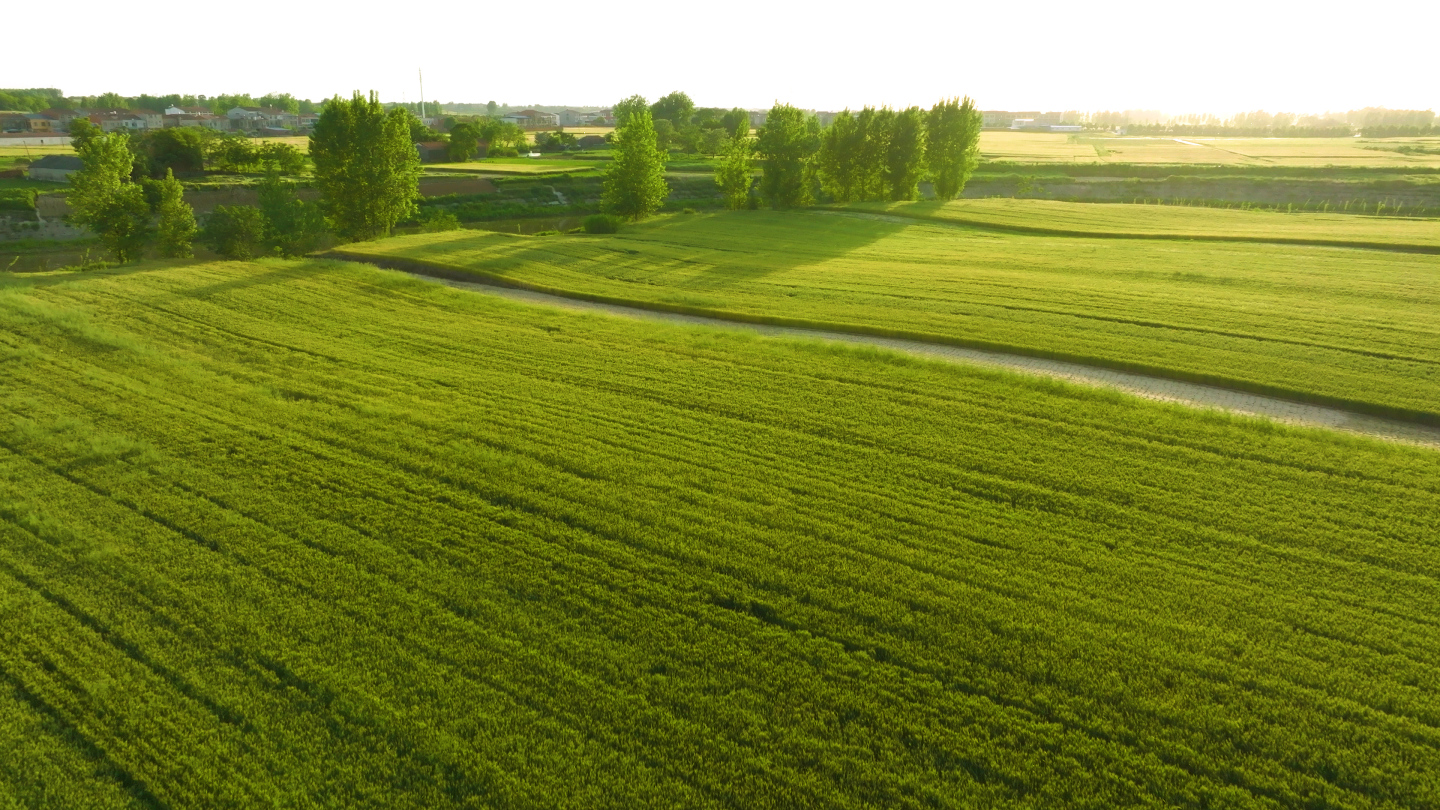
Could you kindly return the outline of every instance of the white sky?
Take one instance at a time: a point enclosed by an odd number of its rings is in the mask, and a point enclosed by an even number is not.
[[[424,68],[426,97],[440,101],[603,106],[636,92],[651,99],[680,88],[702,106],[765,108],[778,99],[805,108],[929,105],[942,96],[970,94],[983,109],[1036,110],[1158,109],[1173,113],[1254,110],[1315,112],[1373,106],[1440,109],[1440,0],[1402,0],[1371,6],[1322,0],[1062,0],[859,3],[732,0],[716,2],[565,0],[511,5],[472,0],[314,2],[310,0],[253,0],[224,4],[191,0],[72,0],[59,6],[24,2],[4,14],[17,36],[7,36],[0,87],[57,86],[69,95],[162,93],[285,92],[314,99],[375,88],[385,101],[416,100],[416,68]],[[36,29],[58,23],[61,37],[33,36]]]

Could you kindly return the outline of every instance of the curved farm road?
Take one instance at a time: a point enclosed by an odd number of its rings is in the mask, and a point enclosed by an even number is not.
[[[633,307],[580,300],[552,294],[481,283],[453,280],[403,270],[417,278],[524,302],[657,321],[750,331],[766,335],[805,338],[873,346],[912,355],[997,368],[1122,391],[1143,398],[1270,419],[1284,423],[1333,429],[1391,441],[1440,448],[1440,428],[1231,390],[1067,362],[898,339],[789,327],[752,324],[713,318],[662,312]],[[386,262],[376,256],[350,259],[385,266]]]

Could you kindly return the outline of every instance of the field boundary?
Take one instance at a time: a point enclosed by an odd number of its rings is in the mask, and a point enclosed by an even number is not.
[[[1060,236],[1065,237],[1134,240],[1229,242],[1362,249],[1395,252],[1440,255],[1440,245],[1373,242],[1354,240],[1331,240],[1294,237],[1270,237],[1235,235],[1082,231],[997,223],[978,220],[889,211],[882,211],[846,206],[820,206],[814,209],[822,213],[863,214],[894,217],[919,221],[1028,235]]]
[[[894,339],[1052,360],[1265,396],[1420,425],[1440,426],[1440,412],[1424,411],[1301,391],[1267,384],[1116,359],[1000,343],[986,340],[858,324],[839,323],[789,317],[764,315],[661,302],[653,302],[576,291],[518,280],[504,275],[430,261],[334,249],[316,255],[320,258],[336,259],[457,281],[481,283],[601,304],[748,324],[783,327]]]

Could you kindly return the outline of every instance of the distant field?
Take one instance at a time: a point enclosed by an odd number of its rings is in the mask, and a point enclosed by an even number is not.
[[[867,352],[524,307],[353,264],[272,261],[142,265],[95,273],[0,277],[0,763],[0,803],[18,808],[381,807],[650,808],[1426,808],[1440,806],[1440,632],[1440,466],[1435,453],[1207,415],[1099,392]],[[595,245],[650,251],[672,226]]]
[[[633,301],[905,332],[1162,370],[1180,375],[1440,414],[1440,256],[1257,244],[1028,236],[838,214],[741,212],[728,214],[666,217],[604,239],[580,235],[531,238],[472,232],[423,235],[348,246],[347,250],[430,261],[541,285]]]
[[[32,162],[46,155],[55,154],[74,154],[73,148],[68,145],[45,146],[0,146],[0,170],[6,170],[14,168],[16,159],[28,159]]]
[[[1316,213],[1284,213],[1266,210],[1242,210],[1184,206],[1087,203],[1000,198],[951,201],[947,203],[927,202],[852,205],[848,208],[966,223],[1101,234],[1166,235],[1184,237],[1309,240],[1440,247],[1440,220]]]
[[[594,171],[597,167],[595,162],[580,162],[565,159],[529,158],[490,158],[452,163],[425,164],[427,168],[441,170],[481,170],[497,174],[543,174]]]
[[[993,161],[1060,163],[1213,164],[1259,166],[1326,166],[1407,168],[1440,166],[1440,138],[1408,138],[1386,139],[1325,138],[1226,139],[1197,137],[1162,137],[984,131],[980,143],[982,158]],[[1434,149],[1434,152],[1406,153],[1402,148]]]

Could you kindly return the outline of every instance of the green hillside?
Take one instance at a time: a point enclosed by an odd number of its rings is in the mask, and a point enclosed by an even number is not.
[[[0,280],[0,770],[0,807],[1035,807],[1423,807],[1440,805],[1440,708],[1432,662],[1440,658],[1440,468],[1433,452],[1225,418],[1057,384],[855,350],[531,308],[340,262],[144,264],[89,274],[44,274]],[[477,238],[453,242],[539,277],[640,290],[658,255],[678,290],[688,255],[700,277],[719,249],[696,247],[718,218],[613,240]],[[865,280],[822,265],[842,248],[923,250],[932,235],[814,217],[842,243],[742,273],[743,260],[690,294],[727,302],[789,287],[811,304],[829,294],[841,315]],[[744,222],[760,247],[778,239],[759,215]],[[1131,268],[1144,302],[1178,269],[1165,266],[1150,286]],[[527,270],[573,255],[571,275]],[[934,328],[948,308],[913,298]],[[1389,300],[1362,264],[1352,274]],[[1428,269],[1400,264],[1420,288]],[[598,252],[619,259],[602,279]]]

